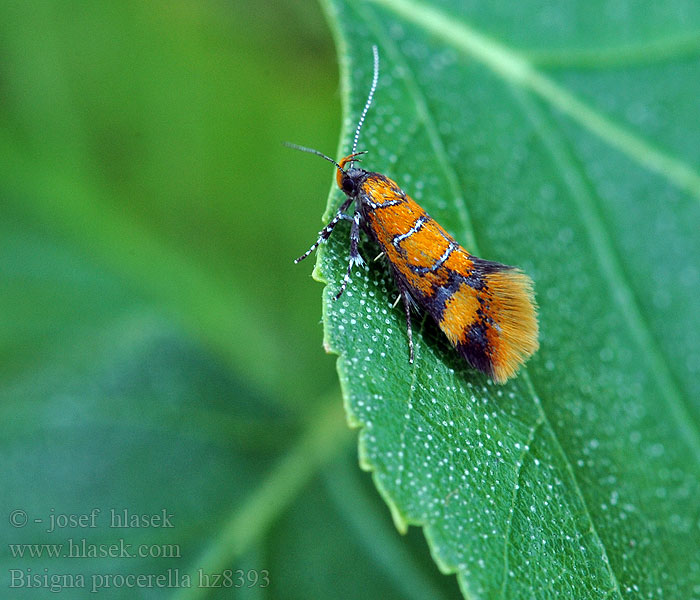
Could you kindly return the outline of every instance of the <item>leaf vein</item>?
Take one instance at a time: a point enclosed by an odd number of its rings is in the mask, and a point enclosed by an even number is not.
[[[525,369],[521,376],[525,381],[530,392],[539,414],[538,420],[542,420],[551,434],[553,442],[557,450],[560,455],[573,484],[573,488],[585,512],[586,517],[590,525],[590,530],[600,548],[603,561],[606,566],[614,590],[616,590],[618,598],[622,599],[622,596],[618,579],[613,569],[607,554],[607,550],[595,527],[594,522],[582,491],[573,469],[573,467],[560,442],[557,435],[548,418],[541,403],[533,384],[528,371]]]
[[[382,19],[373,17],[364,19],[368,25],[374,29],[378,38],[383,40],[383,47],[389,51],[390,57],[394,62],[402,67],[404,74],[404,82],[413,100],[418,117],[422,121],[441,170],[442,170],[452,195],[451,199],[457,210],[458,216],[462,224],[464,241],[467,248],[478,254],[478,249],[473,227],[461,185],[458,179],[456,171],[448,158],[444,143],[429,108],[425,95],[418,86],[415,75],[394,42],[388,32],[379,30]],[[367,6],[365,10],[372,11]]]
[[[539,50],[535,49],[523,50],[523,54],[531,63],[540,67],[559,69],[564,68],[582,68],[600,70],[612,68],[646,65],[653,65],[696,56],[700,53],[700,32],[691,32],[656,40],[650,40],[640,44],[621,45],[616,47],[588,48],[573,49],[565,48],[554,50]]]
[[[503,580],[501,592],[501,597],[505,600],[508,582],[509,552],[509,548],[512,529],[512,522],[516,503],[520,488],[522,469],[526,456],[530,453],[532,444],[536,434],[544,422],[544,419],[540,416],[531,428],[530,432],[521,452],[516,465],[513,489],[511,503],[506,524],[506,530],[504,534],[504,557]]]
[[[618,124],[536,69],[519,53],[507,46],[491,39],[466,23],[433,7],[411,0],[370,0],[375,3],[383,6],[444,40],[483,64],[503,79],[518,87],[530,90],[609,144],[645,167],[665,178],[674,185],[700,200],[700,173],[682,160],[674,158],[630,130]]]
[[[641,308],[618,255],[610,241],[610,235],[606,229],[599,204],[594,200],[595,195],[589,190],[580,166],[574,162],[570,149],[561,141],[557,139],[553,125],[548,122],[535,105],[524,93],[513,94],[526,117],[540,136],[571,195],[578,208],[581,220],[589,236],[591,248],[609,285],[612,297],[616,300],[623,317],[642,354],[646,356],[657,385],[688,444],[692,449],[696,460],[700,462],[700,433],[697,422],[692,419],[683,400],[683,395],[673,375],[667,359],[661,350],[647,320],[642,315]]]

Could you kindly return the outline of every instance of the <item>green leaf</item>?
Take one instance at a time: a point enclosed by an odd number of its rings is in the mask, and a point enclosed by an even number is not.
[[[379,45],[380,82],[360,138],[364,168],[389,175],[467,248],[481,257],[519,266],[534,277],[541,318],[541,349],[515,380],[497,387],[460,361],[431,321],[417,323],[416,363],[409,365],[403,307],[390,308],[397,291],[381,262],[356,270],[350,287],[337,303],[332,300],[347,265],[347,224],[340,225],[323,251],[315,275],[329,284],[324,293],[325,346],[339,355],[338,368],[350,421],[358,428],[361,465],[370,471],[400,530],[421,525],[440,570],[455,574],[467,598],[700,598],[700,269],[700,122],[696,117],[700,83],[699,5],[693,2],[559,5],[378,0],[353,2],[328,0],[325,5],[336,32],[346,101],[341,156],[346,154],[371,80],[371,45]],[[327,218],[338,206],[341,194],[336,190],[329,199]],[[376,251],[366,243],[361,252],[370,260]]]

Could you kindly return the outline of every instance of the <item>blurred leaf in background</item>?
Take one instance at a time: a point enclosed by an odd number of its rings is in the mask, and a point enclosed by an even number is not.
[[[0,384],[2,435],[2,525],[4,543],[67,543],[68,538],[109,546],[120,539],[136,548],[139,544],[172,545],[180,552],[162,558],[19,558],[18,549],[2,546],[2,588],[27,588],[30,577],[214,573],[245,568],[246,585],[267,569],[269,596],[305,598],[327,594],[330,586],[345,597],[363,597],[367,584],[391,597],[404,597],[405,584],[396,571],[424,572],[419,585],[454,595],[454,582],[443,580],[432,563],[421,537],[413,537],[417,556],[397,543],[384,505],[356,472],[352,440],[344,421],[333,360],[321,351],[319,286],[310,281],[310,268],[294,268],[292,262],[320,228],[320,215],[332,174],[280,145],[287,139],[333,151],[337,144],[339,100],[335,51],[320,10],[314,2],[5,2],[0,10]],[[173,528],[122,530],[109,528],[109,510],[172,514]],[[175,590],[98,578],[105,598],[171,597]],[[68,527],[47,533],[51,517],[101,510],[96,529]],[[179,589],[186,596],[230,597],[231,590]],[[47,579],[32,588],[12,591],[25,597],[45,597]],[[7,516],[18,509],[30,519],[25,527],[11,526]],[[340,490],[356,495],[362,512],[349,510]],[[93,596],[62,579],[70,598]],[[365,535],[368,526],[388,541]],[[257,584],[240,595],[264,591]]]

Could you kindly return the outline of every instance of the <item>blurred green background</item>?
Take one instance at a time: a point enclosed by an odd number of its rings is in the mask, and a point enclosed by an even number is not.
[[[3,371],[8,378],[20,376],[74,350],[78,352],[84,336],[114,335],[115,324],[138,312],[162,318],[259,393],[272,395],[292,411],[303,411],[336,386],[332,360],[321,353],[319,286],[310,280],[311,262],[296,268],[291,261],[315,238],[332,175],[325,166],[280,146],[287,139],[307,141],[334,150],[338,133],[339,104],[332,42],[316,3],[299,2],[277,7],[254,3],[180,2],[16,3],[3,9],[3,118],[2,128],[5,264],[11,278],[3,301]],[[294,375],[295,389],[281,385]]]
[[[411,532],[404,545],[367,476],[358,471],[354,438],[345,425],[334,362],[322,349],[320,285],[310,278],[314,259],[295,267],[292,262],[315,238],[333,174],[326,163],[282,147],[285,139],[335,153],[340,124],[338,73],[331,35],[317,4],[310,0],[275,3],[175,0],[148,2],[11,2],[0,7],[0,166],[0,322],[2,439],[3,587],[23,588],[22,597],[45,597],[50,577],[171,573],[176,582],[199,569],[245,569],[240,597],[363,596],[368,585],[384,597],[457,595],[455,581],[438,575],[420,532]],[[68,538],[94,544],[176,544],[180,554],[171,558],[28,558],[16,544],[67,543]],[[111,509],[138,514],[171,513],[174,527],[115,530],[108,521]],[[102,580],[104,597],[170,597],[174,590]],[[58,526],[58,516],[85,515],[98,507],[97,527]],[[56,581],[71,598],[93,597],[72,578]],[[268,569],[270,587],[249,584]],[[26,516],[25,525],[7,520],[18,509]],[[229,597],[231,589],[208,590],[211,597]],[[196,597],[195,588],[179,590],[183,597]],[[355,509],[349,515],[344,507],[351,496]]]
[[[339,103],[332,42],[317,5],[302,1],[278,6],[238,2],[66,3],[39,2],[3,8],[3,186],[15,233],[35,226],[36,233],[84,254],[86,260],[118,277],[155,310],[175,319],[246,378],[268,391],[300,369],[314,373],[314,377],[298,377],[301,389],[294,400],[309,401],[335,384],[330,360],[319,366],[319,287],[309,282],[310,264],[294,269],[291,262],[316,234],[332,174],[324,166],[281,147],[283,139],[301,140],[334,151],[339,127]],[[66,288],[64,323],[46,313],[60,298],[44,296],[10,317],[13,328],[33,315],[59,335],[78,334],[84,319],[66,308],[76,300]],[[29,351],[27,333],[14,330],[3,340],[22,354]],[[45,295],[52,287],[48,281],[35,292]]]

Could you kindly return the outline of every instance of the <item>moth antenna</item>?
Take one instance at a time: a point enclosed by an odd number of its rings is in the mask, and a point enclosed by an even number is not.
[[[356,153],[357,146],[359,138],[360,131],[363,125],[367,113],[371,105],[378,81],[379,71],[379,62],[378,49],[377,45],[373,45],[372,47],[374,63],[373,70],[373,77],[370,91],[363,110],[357,126],[353,141],[352,154]]]
[[[377,45],[372,45],[373,57],[373,77],[371,87],[355,132],[351,156],[365,153],[356,151],[360,132],[365,120],[368,111],[371,105],[378,82],[379,70],[379,62],[378,49]],[[331,158],[317,150],[288,142],[283,142],[283,145],[293,149],[319,156],[331,163],[341,172],[346,173],[341,165]],[[360,159],[352,159],[346,162],[354,162]]]
[[[321,157],[335,165],[338,170],[345,173],[344,169],[334,160],[321,152],[317,150],[288,142],[283,142],[284,146],[304,152],[317,155]]]

